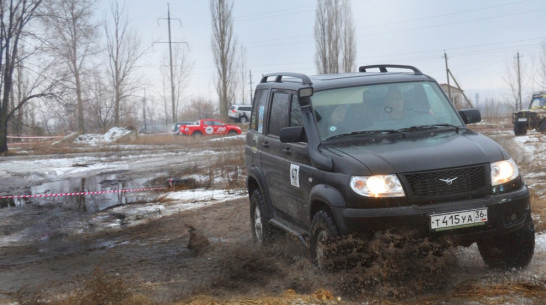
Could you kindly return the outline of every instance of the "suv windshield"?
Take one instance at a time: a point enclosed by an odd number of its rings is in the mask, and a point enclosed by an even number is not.
[[[318,129],[322,140],[347,134],[371,134],[375,132],[392,131],[418,126],[422,129],[425,126],[435,127],[440,126],[446,126],[463,127],[463,123],[449,101],[434,82],[408,82],[340,88],[320,91],[316,91],[312,97],[313,108]]]
[[[534,97],[531,102],[530,107],[531,109],[535,108],[539,108],[546,107],[546,97],[542,96],[538,97]]]

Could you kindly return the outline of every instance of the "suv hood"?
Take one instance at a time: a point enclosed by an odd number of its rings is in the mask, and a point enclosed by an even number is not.
[[[430,170],[455,167],[493,162],[509,158],[504,150],[494,141],[480,134],[463,129],[458,133],[442,133],[434,135],[400,138],[395,135],[390,137],[373,141],[369,140],[327,146],[330,151],[339,157],[333,157],[335,163],[339,162],[344,163],[343,157],[351,158],[367,167],[371,174],[380,174],[399,173]],[[347,164],[354,171],[358,169]],[[346,167],[340,164],[341,167]]]

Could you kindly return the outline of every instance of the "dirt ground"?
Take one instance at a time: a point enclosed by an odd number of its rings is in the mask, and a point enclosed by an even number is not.
[[[247,199],[238,199],[149,221],[141,225],[81,236],[74,239],[69,236],[51,237],[47,242],[0,248],[0,265],[0,304],[7,304],[22,297],[63,295],[70,292],[79,278],[92,276],[97,270],[120,279],[135,292],[161,302],[181,302],[197,304],[212,304],[211,298],[221,303],[236,299],[258,304],[267,299],[274,303],[295,304],[340,303],[344,304],[366,302],[374,304],[389,300],[393,303],[458,304],[473,300],[481,304],[501,304],[508,301],[520,304],[538,304],[546,295],[544,253],[537,253],[531,265],[524,271],[490,271],[482,262],[476,249],[451,249],[441,257],[412,258],[408,253],[392,251],[379,261],[375,268],[359,268],[347,272],[326,273],[319,271],[308,261],[305,249],[299,242],[289,237],[281,237],[272,249],[259,249],[253,246],[250,235]],[[326,291],[328,298],[315,297],[316,292]]]
[[[499,271],[490,269],[483,263],[475,246],[468,248],[448,248],[442,256],[424,254],[416,255],[416,251],[430,246],[426,241],[401,249],[394,246],[397,236],[379,236],[376,244],[368,245],[378,253],[373,266],[355,265],[342,271],[324,272],[317,269],[308,259],[306,250],[300,242],[288,236],[280,236],[271,248],[263,249],[255,246],[251,239],[247,196],[192,210],[182,211],[168,216],[148,218],[137,225],[122,226],[90,233],[74,235],[54,232],[31,242],[17,243],[0,247],[0,304],[13,304],[18,301],[35,299],[39,296],[47,299],[68,294],[75,289],[79,280],[90,277],[98,272],[118,279],[130,288],[133,293],[145,296],[161,304],[403,304],[541,304],[546,296],[546,253],[542,250],[537,251],[529,267],[524,270]],[[63,223],[63,218],[83,217],[77,211],[68,209],[51,219],[52,209],[33,205],[12,209],[15,214],[6,216],[0,226],[0,234],[8,235],[23,228],[27,222],[52,221]]]

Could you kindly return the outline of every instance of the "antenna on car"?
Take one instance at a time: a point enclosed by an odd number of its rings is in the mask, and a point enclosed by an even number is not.
[[[411,70],[413,71],[415,75],[423,75],[423,74],[420,70],[415,67],[407,65],[384,64],[383,64],[378,64],[380,65],[374,65],[360,66],[359,68],[359,72],[367,72],[367,69],[379,69],[380,72],[384,73],[389,72],[386,68],[405,69]]]

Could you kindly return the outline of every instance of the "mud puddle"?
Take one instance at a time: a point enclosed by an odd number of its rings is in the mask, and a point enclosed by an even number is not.
[[[0,196],[8,196],[12,198],[0,198],[0,208],[32,205],[37,206],[44,206],[50,204],[64,205],[76,208],[81,211],[96,212],[120,205],[143,202],[150,202],[158,198],[157,190],[165,187],[165,184],[159,183],[159,181],[167,181],[167,178],[136,178],[130,177],[126,172],[122,172],[100,174],[94,176],[69,178],[55,181],[50,181],[32,186],[26,186],[15,189],[4,191]],[[24,181],[21,181],[20,185],[24,185]]]

